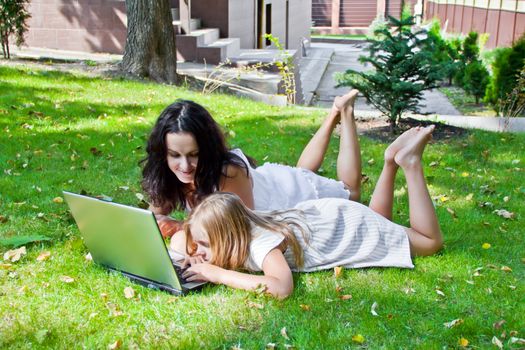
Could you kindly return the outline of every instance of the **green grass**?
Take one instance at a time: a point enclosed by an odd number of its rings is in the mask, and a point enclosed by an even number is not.
[[[473,116],[496,116],[495,111],[489,106],[480,101],[477,105],[474,97],[466,94],[464,90],[457,87],[452,86],[448,87],[442,87],[438,89],[446,95],[448,99],[454,106],[454,107],[464,115]]]
[[[508,349],[524,346],[510,343],[511,335],[525,339],[523,204],[525,200],[523,135],[472,132],[461,138],[434,142],[427,147],[425,159],[428,181],[445,238],[445,250],[436,256],[415,259],[415,270],[373,269],[347,270],[336,280],[332,271],[295,275],[295,291],[288,300],[280,301],[252,293],[211,285],[200,292],[180,298],[141,287],[118,275],[109,274],[84,258],[87,253],[65,203],[55,200],[63,190],[110,196],[116,201],[132,205],[140,204],[135,194],[140,192],[140,169],[138,162],[144,155],[144,147],[149,130],[162,109],[176,98],[192,99],[206,106],[230,134],[230,144],[241,148],[258,160],[294,164],[301,150],[324,117],[320,110],[273,107],[226,95],[205,96],[176,87],[116,79],[92,78],[83,75],[28,68],[0,68],[0,240],[30,235],[44,235],[52,240],[25,245],[28,253],[17,262],[0,261],[0,348],[33,349],[105,348],[119,340],[124,348],[149,348],[262,349],[270,342],[282,350],[288,344],[300,349],[428,349],[459,348],[459,338],[468,339],[470,348],[493,348],[492,339],[496,335]],[[384,143],[361,137],[364,173],[371,179],[363,185],[364,201],[368,200],[380,171]],[[408,221],[404,180],[399,175],[395,201],[395,220],[403,225]],[[334,178],[338,140],[334,138],[325,163],[323,174]],[[494,214],[495,209],[506,209],[516,217],[509,220]],[[130,285],[135,291],[135,298],[126,299],[123,290]],[[363,345],[353,342],[352,337],[359,333],[366,339]],[[448,329],[443,324],[457,319],[465,322]],[[38,261],[37,257],[44,251],[50,251],[49,259]],[[501,319],[506,321],[499,329],[492,325]],[[350,300],[340,300],[339,295],[352,294]],[[0,247],[0,260],[9,247]],[[63,282],[64,276],[72,277],[73,283]],[[377,316],[372,315],[371,308],[375,301]],[[482,249],[483,243],[491,243],[491,249]],[[284,326],[289,339],[280,334]],[[501,270],[506,265],[513,271]]]

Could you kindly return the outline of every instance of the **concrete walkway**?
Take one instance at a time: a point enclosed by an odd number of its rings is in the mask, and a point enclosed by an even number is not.
[[[335,74],[344,72],[349,68],[360,72],[371,69],[359,62],[359,56],[366,54],[363,43],[336,44],[330,43],[312,43],[311,48],[318,50],[333,50],[333,54],[324,74],[321,79],[315,93],[317,98],[316,105],[322,107],[330,107],[335,97],[348,92],[348,87],[335,88],[336,83]],[[448,100],[445,95],[436,90],[424,91],[424,96],[420,106],[420,114],[428,114],[462,115]],[[376,110],[373,106],[367,104],[364,98],[362,97],[357,99],[356,104],[356,110]]]

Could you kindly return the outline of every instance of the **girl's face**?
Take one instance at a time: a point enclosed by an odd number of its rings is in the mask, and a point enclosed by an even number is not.
[[[166,136],[167,158],[168,166],[181,182],[187,184],[193,184],[196,169],[198,162],[198,146],[194,137],[190,133],[180,132],[178,133],[168,133]]]
[[[192,224],[190,229],[193,240],[193,242],[197,245],[197,249],[194,255],[198,255],[202,257],[206,261],[210,261],[212,257],[212,254],[209,242],[209,237],[205,231],[199,223],[196,222]]]

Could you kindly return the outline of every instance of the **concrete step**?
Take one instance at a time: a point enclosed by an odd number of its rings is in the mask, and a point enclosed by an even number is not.
[[[190,29],[192,32],[200,29],[201,27],[201,19],[197,18],[192,18],[190,22]],[[181,24],[180,20],[173,20],[172,25],[173,23],[175,33],[178,34],[182,34]]]
[[[180,34],[176,35],[177,59],[185,61],[195,61],[197,58],[197,48],[200,46],[205,46],[214,42],[219,39],[219,29],[215,28],[207,28],[203,29],[200,29],[193,31],[188,35],[184,34]]]
[[[199,62],[205,62],[209,64],[218,64],[225,61],[229,57],[234,56],[238,54],[240,50],[240,38],[222,38],[224,39],[219,39],[210,44],[198,46],[197,49],[197,55],[196,60]]]

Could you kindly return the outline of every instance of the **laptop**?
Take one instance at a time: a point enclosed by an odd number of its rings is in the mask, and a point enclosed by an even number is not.
[[[63,191],[64,197],[78,226],[84,243],[90,252],[94,262],[110,270],[119,272],[134,282],[151,288],[165,291],[177,295],[181,295],[199,289],[206,282],[186,282],[182,277],[182,255],[172,252],[173,259],[170,255],[165,244],[153,212],[79,194]]]

